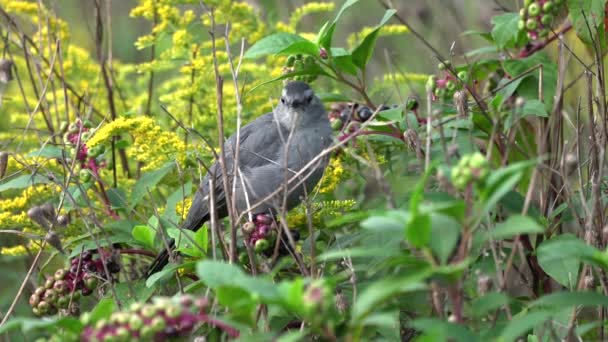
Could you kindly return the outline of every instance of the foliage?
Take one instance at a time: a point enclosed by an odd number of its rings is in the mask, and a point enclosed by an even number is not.
[[[202,337],[211,340],[347,340],[491,341],[600,339],[605,336],[606,274],[608,264],[604,168],[608,107],[604,74],[606,1],[522,0],[521,10],[496,14],[489,32],[468,32],[482,37],[488,46],[449,58],[432,51],[439,64],[435,75],[391,71],[373,80],[369,66],[374,59],[397,65],[392,56],[381,57],[376,44],[387,36],[419,36],[398,11],[387,6],[373,27],[363,27],[340,42],[336,34],[346,14],[362,5],[358,0],[347,0],[342,4],[309,2],[292,12],[288,20],[273,22],[246,1],[140,0],[129,16],[151,22],[151,31],[138,39],[134,47],[151,53],[148,62],[129,64],[110,59],[104,39],[109,18],[103,17],[103,0],[91,3],[96,13],[94,48],[90,51],[70,42],[70,27],[41,2],[0,0],[0,25],[6,34],[0,43],[5,52],[0,64],[1,107],[0,138],[0,221],[0,260],[25,260],[31,269],[13,303],[28,297],[33,315],[17,313],[12,304],[0,328],[8,336],[61,340],[111,341]],[[262,113],[271,111],[284,80],[310,81],[326,104],[336,137],[329,166],[317,187],[296,209],[273,216],[253,212],[235,223],[223,218],[220,229],[210,223],[195,232],[180,229],[200,179],[218,153],[219,140]],[[161,271],[144,280],[140,278],[151,257],[168,247],[168,238],[175,238],[178,255]],[[385,103],[382,83],[411,84],[411,96],[395,104]],[[302,20],[309,16],[328,18],[315,32],[302,32]],[[569,75],[567,60],[584,65],[582,75]],[[576,34],[577,49],[558,36]],[[568,83],[583,83],[582,94]]]

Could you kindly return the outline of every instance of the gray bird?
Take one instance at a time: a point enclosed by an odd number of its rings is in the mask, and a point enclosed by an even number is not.
[[[233,174],[237,139],[236,133],[225,142],[226,169],[230,183],[235,185],[235,200],[237,215],[248,212],[251,207],[250,214],[265,213],[282,208],[285,197],[285,190],[278,191],[287,179],[291,179],[332,143],[332,131],[327,114],[321,101],[314,93],[310,86],[303,82],[295,81],[287,84],[282,91],[281,99],[273,111],[262,116],[244,126],[240,130],[237,177]],[[220,163],[216,161],[209,169],[208,173],[201,182],[182,228],[196,231],[210,219],[209,205],[210,189],[210,178],[214,179],[215,208],[218,218],[225,218],[228,213]],[[299,203],[305,194],[309,194],[320,179],[327,165],[328,157],[323,157],[288,184],[287,191],[286,206],[288,210]],[[146,277],[161,270],[169,261],[168,250],[160,253],[147,270]],[[171,241],[170,248],[174,248],[175,241]],[[270,199],[263,200],[276,192]]]

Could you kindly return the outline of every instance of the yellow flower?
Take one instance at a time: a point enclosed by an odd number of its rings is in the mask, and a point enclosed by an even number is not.
[[[409,33],[409,29],[403,25],[393,24],[395,25],[385,25],[380,28],[378,35],[378,37],[390,36],[395,35],[399,35]],[[353,47],[357,42],[361,40],[377,28],[375,27],[366,27],[359,32],[351,34],[347,39],[349,46]]]

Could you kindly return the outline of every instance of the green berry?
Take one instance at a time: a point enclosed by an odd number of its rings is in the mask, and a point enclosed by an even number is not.
[[[311,65],[315,63],[314,57],[310,56],[306,56],[304,60],[304,64],[307,65]]]
[[[84,281],[86,288],[90,290],[94,290],[97,287],[98,283],[98,279],[94,276],[88,273],[84,275]]]
[[[552,23],[553,19],[553,15],[551,14],[544,14],[541,19],[541,23],[546,26],[550,25]]]
[[[69,125],[67,121],[61,121],[59,128],[60,133],[61,132],[65,132],[68,128]]]
[[[539,37],[544,38],[548,37],[550,32],[548,29],[544,29],[540,31],[539,32]]]
[[[81,169],[79,173],[79,177],[81,181],[85,183],[89,181],[91,178],[91,174],[88,169]]]
[[[286,64],[287,67],[293,67],[296,60],[296,57],[294,55],[290,55],[287,59]]]
[[[127,341],[129,340],[130,334],[128,330],[124,327],[119,327],[115,332],[115,336],[121,341]]]
[[[541,10],[541,9],[538,3],[533,3],[528,6],[528,12],[530,15],[531,16],[537,16],[540,14]]]
[[[63,269],[59,269],[55,272],[54,276],[55,280],[59,281],[64,279],[66,274],[67,274],[67,270]]]
[[[136,313],[129,318],[128,324],[131,330],[140,330],[143,325],[143,321]]]
[[[426,90],[429,91],[435,91],[437,87],[436,83],[437,79],[438,78],[434,75],[432,75],[427,79],[426,86]]]
[[[524,7],[527,7],[535,1],[533,0],[524,0]]]
[[[417,98],[412,96],[409,96],[406,102],[406,109],[411,111],[415,110],[419,107],[419,103]]]
[[[537,21],[534,19],[531,18],[526,21],[526,29],[529,31],[533,31],[537,29],[538,25]]]
[[[447,94],[446,89],[444,88],[437,88],[435,91],[435,95],[440,98],[444,98]]]
[[[555,7],[554,5],[554,10],[558,8],[557,7],[563,4],[563,0],[553,0]]]
[[[554,7],[554,3],[552,1],[548,1],[543,4],[543,9],[542,7],[543,12],[547,13],[552,11]]]
[[[95,325],[95,329],[100,330],[104,328],[108,323],[108,321],[107,320],[102,318],[103,319],[98,320]]]
[[[155,316],[157,312],[155,307],[151,305],[145,305],[141,310],[141,315],[145,318],[151,318]]]
[[[444,70],[448,69],[451,65],[450,61],[446,60],[446,61],[439,63],[437,67],[438,69],[443,71]]]
[[[519,15],[522,20],[525,20],[527,16],[527,12],[526,8],[521,8],[523,9],[520,9]]]
[[[57,306],[61,308],[67,308],[67,307],[69,304],[69,297],[67,296],[60,296],[57,301]]]
[[[473,154],[472,154],[470,158],[469,163],[470,167],[477,168],[479,168],[485,166],[487,162],[486,158],[481,153],[477,152]]]
[[[343,123],[341,119],[337,118],[334,119],[330,121],[331,127],[334,131],[338,131],[343,127]]]
[[[170,318],[177,318],[182,313],[182,309],[179,306],[175,305],[170,305],[172,306],[168,306],[165,311],[166,316]]]
[[[467,83],[469,78],[468,72],[466,71],[460,71],[457,75],[460,80],[464,83]]]
[[[143,326],[140,331],[140,338],[142,338],[144,340],[151,340],[152,338],[156,333],[151,326],[147,325],[145,326]]]
[[[161,317],[156,317],[151,321],[150,325],[154,331],[158,332],[164,330],[166,326],[166,324],[165,320]]]
[[[269,241],[263,238],[256,241],[255,244],[254,248],[255,252],[260,253],[264,251],[269,248]]]
[[[246,252],[243,252],[239,254],[239,263],[242,264],[248,264],[249,260],[248,256]]]
[[[62,294],[66,292],[68,290],[67,283],[63,280],[57,280],[54,285],[53,288],[58,294]]]
[[[34,293],[30,296],[29,301],[30,306],[34,307],[38,305],[40,301],[40,297]]]
[[[519,31],[526,29],[526,21],[522,19],[518,21],[518,30],[521,30]]]
[[[43,296],[46,290],[45,288],[41,286],[41,287],[36,288],[36,290],[34,291],[34,295],[35,294],[40,297]]]
[[[71,123],[68,127],[68,131],[71,133],[77,133],[79,130],[79,126],[75,123]]]
[[[446,83],[446,88],[450,93],[456,90],[457,85],[456,84],[454,81],[451,80]]]
[[[44,301],[40,301],[37,307],[37,308],[41,315],[48,313],[51,307],[50,304]]]
[[[89,120],[85,120],[83,123],[83,127],[88,128],[89,128],[89,129],[93,127],[93,123]]]

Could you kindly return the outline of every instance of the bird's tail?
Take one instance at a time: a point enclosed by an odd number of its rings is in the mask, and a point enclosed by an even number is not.
[[[175,247],[175,240],[169,241],[168,247],[160,252],[149,266],[145,273],[144,277],[147,278],[153,274],[160,271],[168,264],[169,258],[169,250],[173,250]]]

